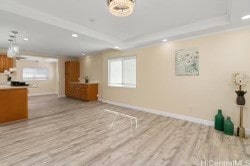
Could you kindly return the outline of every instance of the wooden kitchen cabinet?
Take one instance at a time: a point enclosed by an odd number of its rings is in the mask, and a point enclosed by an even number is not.
[[[87,83],[89,84],[81,83],[79,82],[80,72],[80,63],[77,61],[69,61],[65,62],[65,94],[66,96],[71,97],[82,100],[89,101],[97,100],[99,98],[97,97],[98,91],[98,84],[94,83]]]
[[[76,83],[72,83],[70,84],[70,88],[71,90],[69,98],[70,97],[76,98],[78,99],[88,101],[93,101],[98,99],[97,94],[98,96],[98,84],[96,83],[87,83],[89,84],[83,83],[79,83],[80,82]]]
[[[28,90],[27,88],[23,88],[15,87],[17,88],[10,87],[8,88],[0,88],[0,124],[17,120],[21,120],[28,119]]]
[[[10,70],[8,69],[13,68],[14,64],[14,60],[12,58],[8,58],[7,55],[3,54],[0,54],[0,73],[3,73],[5,69],[6,70]]]
[[[80,72],[80,65],[78,61],[68,61],[66,62],[65,63],[65,95],[71,97],[73,96],[73,91],[72,86],[70,86],[72,82],[79,82]]]

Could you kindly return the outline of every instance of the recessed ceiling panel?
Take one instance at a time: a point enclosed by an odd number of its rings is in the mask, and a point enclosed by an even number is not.
[[[16,2],[43,12],[72,22],[92,29],[96,31],[101,32],[121,40],[127,40],[131,38],[166,30],[192,23],[227,15],[229,4],[229,0],[137,0],[136,4],[135,11],[131,16],[122,18],[114,16],[110,14],[105,0],[44,0],[40,1],[28,0],[13,0]]]
[[[74,38],[71,36],[73,32],[69,31],[56,27],[37,21],[6,12],[0,11],[0,18],[1,22],[0,29],[0,48],[6,48],[9,46],[8,41],[10,31],[15,30],[19,32],[18,38],[17,42],[20,47],[21,51],[31,51],[39,53],[49,54],[53,55],[74,56],[79,56],[83,53],[87,54],[104,50],[108,48],[107,44],[101,41],[85,36],[81,35],[80,34],[78,38]],[[23,40],[23,38],[28,38],[28,41]]]

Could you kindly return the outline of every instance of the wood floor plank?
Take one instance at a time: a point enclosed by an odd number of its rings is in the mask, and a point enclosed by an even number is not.
[[[136,166],[177,165],[200,165],[201,161],[212,160],[217,161],[250,160],[250,143],[249,139],[242,140],[234,136],[227,136],[220,132],[216,131],[211,127],[143,112],[99,102],[85,102],[68,98],[58,98],[52,94],[47,96],[38,96],[29,98],[29,104],[30,108],[29,113],[30,120],[11,124],[5,124],[0,126],[0,165],[5,166],[16,165],[20,166],[35,165],[67,165],[78,166],[87,165],[128,166],[132,165]],[[132,116],[138,118],[138,128],[136,129],[129,119],[125,117],[118,117],[115,122],[113,127],[110,125],[115,115],[102,111],[108,109]]]

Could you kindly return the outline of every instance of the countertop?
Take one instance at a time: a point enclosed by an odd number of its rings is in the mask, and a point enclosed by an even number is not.
[[[12,86],[4,85],[0,85],[0,90],[4,90],[13,89],[21,89],[30,88],[34,88],[37,86]]]
[[[71,82],[71,84],[83,84],[88,85],[97,84],[99,83],[93,83],[89,82],[91,83],[78,82]]]

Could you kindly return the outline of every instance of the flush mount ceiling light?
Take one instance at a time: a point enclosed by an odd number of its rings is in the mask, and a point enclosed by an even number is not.
[[[168,40],[167,39],[163,39],[162,42],[167,42]]]
[[[133,13],[135,2],[135,0],[107,0],[108,5],[109,9],[110,12],[114,15],[119,17],[123,17],[128,16]]]
[[[28,38],[23,38],[24,41],[28,41]]]
[[[250,15],[246,15],[241,18],[243,20],[245,20],[250,19]]]

